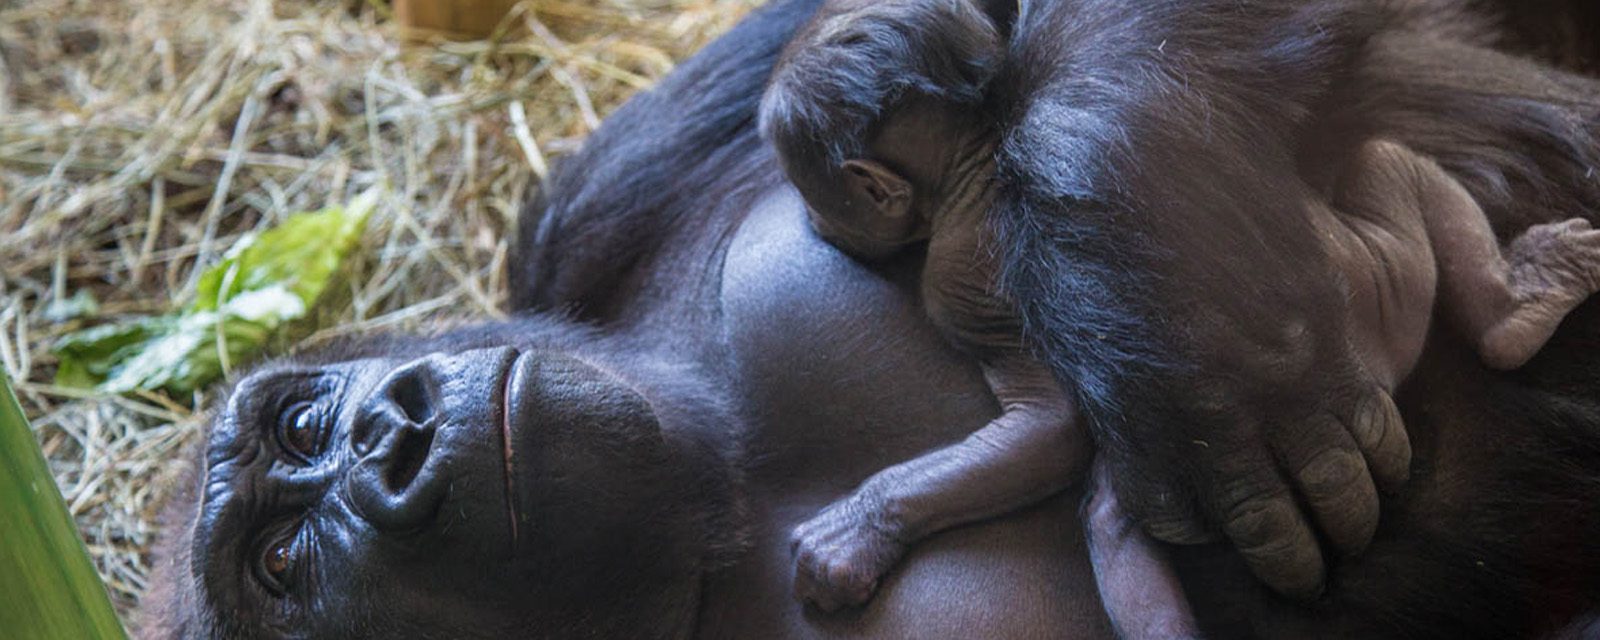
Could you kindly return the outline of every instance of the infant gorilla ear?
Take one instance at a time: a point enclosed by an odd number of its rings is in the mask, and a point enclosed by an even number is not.
[[[837,248],[859,259],[873,261],[891,257],[907,245],[927,239],[927,220],[915,207],[915,188],[906,178],[882,163],[866,159],[852,159],[844,162],[839,173],[839,184],[829,191],[841,192],[847,206],[824,210],[808,204],[808,215],[813,228],[819,236]]]
[[[968,149],[953,149],[972,136],[951,130],[949,114],[978,110],[1002,53],[1002,39],[990,14],[968,0],[894,0],[886,2],[840,0],[824,4],[815,18],[787,47],[763,99],[759,113],[761,132],[772,143],[785,170],[809,206],[814,226],[825,239],[858,258],[881,258],[908,244],[928,239],[928,219],[949,186],[950,158],[970,154]],[[936,106],[933,110],[907,107],[917,104]],[[896,156],[894,151],[916,150],[915,154]]]
[[[865,204],[880,216],[892,219],[908,218],[911,214],[913,190],[908,181],[890,168],[877,161],[864,159],[852,159],[844,162],[841,168],[846,188],[846,197]]]

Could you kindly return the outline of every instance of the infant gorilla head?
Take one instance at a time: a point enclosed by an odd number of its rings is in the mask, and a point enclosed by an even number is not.
[[[703,424],[722,413],[690,372],[622,354],[635,352],[559,323],[530,318],[504,324],[470,327],[427,338],[386,337],[338,345],[261,367],[243,379],[214,415],[203,455],[169,508],[152,591],[146,599],[142,635],[153,638],[292,637],[502,637],[577,628],[614,638],[639,621],[691,610],[700,574],[716,565],[735,537],[725,522],[735,510],[728,452],[673,427],[684,414]]]

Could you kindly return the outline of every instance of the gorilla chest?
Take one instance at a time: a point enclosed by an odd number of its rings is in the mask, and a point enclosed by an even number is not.
[[[965,435],[994,415],[996,408],[974,364],[954,352],[929,324],[917,300],[915,283],[896,274],[914,274],[914,269],[889,266],[880,271],[866,268],[817,238],[806,223],[802,201],[792,189],[783,186],[759,201],[735,236],[726,256],[721,293],[733,363],[741,383],[737,399],[754,422],[748,426],[756,476],[771,473],[771,480],[850,484],[886,465]]]

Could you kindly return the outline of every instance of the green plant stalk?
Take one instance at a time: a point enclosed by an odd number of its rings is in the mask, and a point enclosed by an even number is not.
[[[95,570],[35,438],[11,388],[8,375],[0,371],[0,636],[22,640],[122,640],[127,637],[117,618],[103,584]]]

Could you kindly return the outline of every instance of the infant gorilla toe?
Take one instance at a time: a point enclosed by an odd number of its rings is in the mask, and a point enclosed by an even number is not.
[[[1509,370],[1522,366],[1538,352],[1553,334],[1567,314],[1600,289],[1600,231],[1594,230],[1589,220],[1575,218],[1560,222],[1532,226],[1510,244],[1506,257],[1509,264],[1509,285],[1514,299],[1515,309],[1498,324],[1483,334],[1480,350],[1485,363],[1494,368]]]

